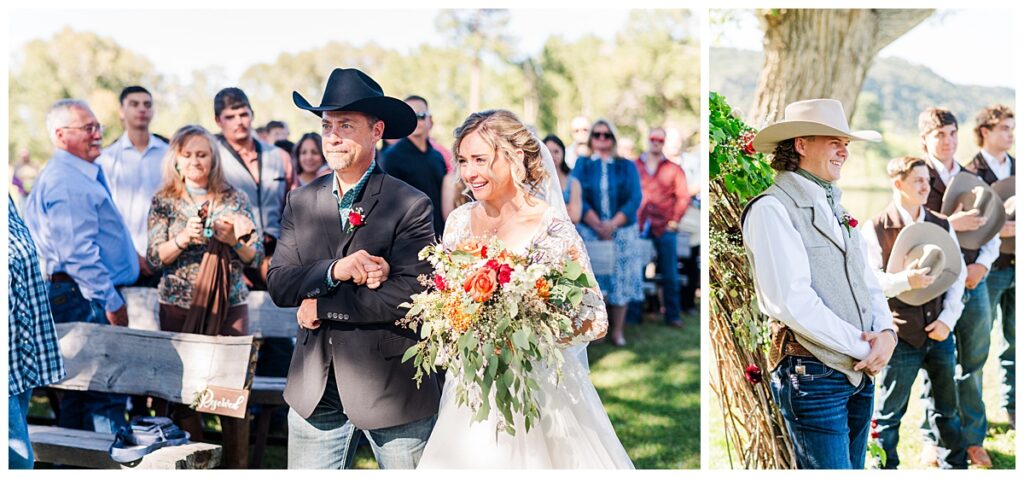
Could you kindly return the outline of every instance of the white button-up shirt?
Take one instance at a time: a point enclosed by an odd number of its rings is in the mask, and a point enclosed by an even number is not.
[[[944,184],[948,186],[953,177],[961,171],[962,167],[954,159],[952,162],[952,168],[948,169],[940,160],[929,154],[927,158],[939,175]]]
[[[894,297],[911,289],[908,278],[910,272],[906,270],[899,273],[885,273],[885,266],[882,262],[882,250],[873,224],[868,220],[860,229],[867,247],[867,254],[869,262],[881,286],[886,297]],[[956,281],[947,291],[942,304],[942,308],[937,320],[941,321],[952,331],[964,308],[962,300],[966,277],[966,266],[962,256],[957,256],[961,263],[961,271]],[[924,206],[919,207],[918,216],[916,220],[902,207],[897,196],[894,200],[897,211],[906,227],[916,223],[924,221]],[[950,226],[949,233],[958,247],[959,245],[956,234]]]
[[[123,217],[130,233],[135,250],[141,256],[145,257],[148,240],[148,214],[153,196],[163,182],[162,171],[164,157],[169,148],[168,144],[151,134],[146,149],[140,153],[131,142],[127,134],[123,134],[118,140],[103,150],[103,154],[95,161],[103,170],[108,183],[113,201]]]
[[[758,200],[748,211],[743,227],[744,240],[752,252],[755,269],[757,273],[756,287],[759,309],[767,315],[782,322],[796,332],[834,351],[862,360],[870,354],[870,344],[861,338],[862,331],[845,321],[828,308],[812,288],[809,261],[799,233],[793,225],[783,205],[776,198],[768,196]],[[892,316],[880,285],[865,256],[863,274],[870,298],[869,312],[870,330],[877,332],[892,328]],[[811,185],[816,206],[824,211],[831,211],[824,190],[803,177],[796,176],[796,181],[805,181]],[[832,220],[832,232],[839,241],[843,241],[844,228],[835,220]],[[851,240],[861,242],[861,248],[866,251],[861,236],[854,228]]]
[[[984,150],[982,148],[981,154],[988,166],[999,180],[1005,179],[1011,175],[1011,163],[1007,154],[1004,153],[1002,161],[994,157]]]

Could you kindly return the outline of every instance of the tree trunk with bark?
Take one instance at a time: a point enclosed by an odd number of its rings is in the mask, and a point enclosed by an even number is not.
[[[764,32],[764,63],[757,86],[750,124],[759,129],[767,124],[781,119],[786,105],[795,101],[818,98],[832,98],[842,102],[849,119],[854,115],[856,100],[875,57],[882,49],[929,17],[935,10],[862,9],[842,10],[820,9],[774,9],[758,11],[757,15]]]

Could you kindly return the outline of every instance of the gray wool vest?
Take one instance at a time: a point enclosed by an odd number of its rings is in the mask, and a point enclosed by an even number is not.
[[[253,139],[259,143],[260,183],[256,182],[252,175],[236,154],[223,140],[219,141],[221,163],[227,182],[237,189],[246,194],[253,209],[253,214],[256,219],[259,230],[276,238],[280,237],[282,211],[287,190],[286,176],[280,149],[261,141]]]
[[[810,286],[826,306],[842,320],[863,331],[871,331],[870,298],[864,276],[865,264],[860,242],[854,239],[844,226],[840,226],[842,239],[839,243],[833,232],[833,222],[837,220],[832,212],[815,203],[812,191],[819,186],[798,179],[795,173],[783,171],[777,174],[773,185],[760,195],[750,201],[743,212],[743,219],[754,202],[766,196],[774,197],[783,205],[794,227],[799,233],[809,262],[811,278]],[[859,360],[826,347],[808,337],[794,332],[795,339],[823,363],[845,374],[853,385],[860,385],[864,373],[852,369]],[[748,260],[752,268],[754,263],[751,249],[745,246]],[[834,196],[838,203],[841,198],[841,192],[835,188]],[[757,282],[757,271],[753,270],[754,277]]]

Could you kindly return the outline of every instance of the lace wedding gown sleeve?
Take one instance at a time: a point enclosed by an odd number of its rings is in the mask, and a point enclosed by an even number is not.
[[[585,272],[596,284],[587,252],[582,240],[575,228],[574,224],[567,220],[556,217],[551,219],[546,229],[534,244],[539,251],[552,258],[568,257],[577,260],[582,266]],[[603,296],[596,287],[585,289],[581,313],[574,321],[574,335],[566,346],[589,343],[605,336],[608,326],[608,318]]]

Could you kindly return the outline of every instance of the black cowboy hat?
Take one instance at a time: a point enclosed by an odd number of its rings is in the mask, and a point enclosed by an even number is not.
[[[337,68],[332,71],[327,83],[320,106],[312,106],[298,91],[293,91],[293,101],[298,108],[310,111],[321,117],[324,111],[354,111],[374,115],[385,123],[383,138],[394,139],[406,137],[414,131],[417,126],[417,120],[414,110],[403,101],[392,97],[385,96],[379,84],[360,70],[353,68]]]

